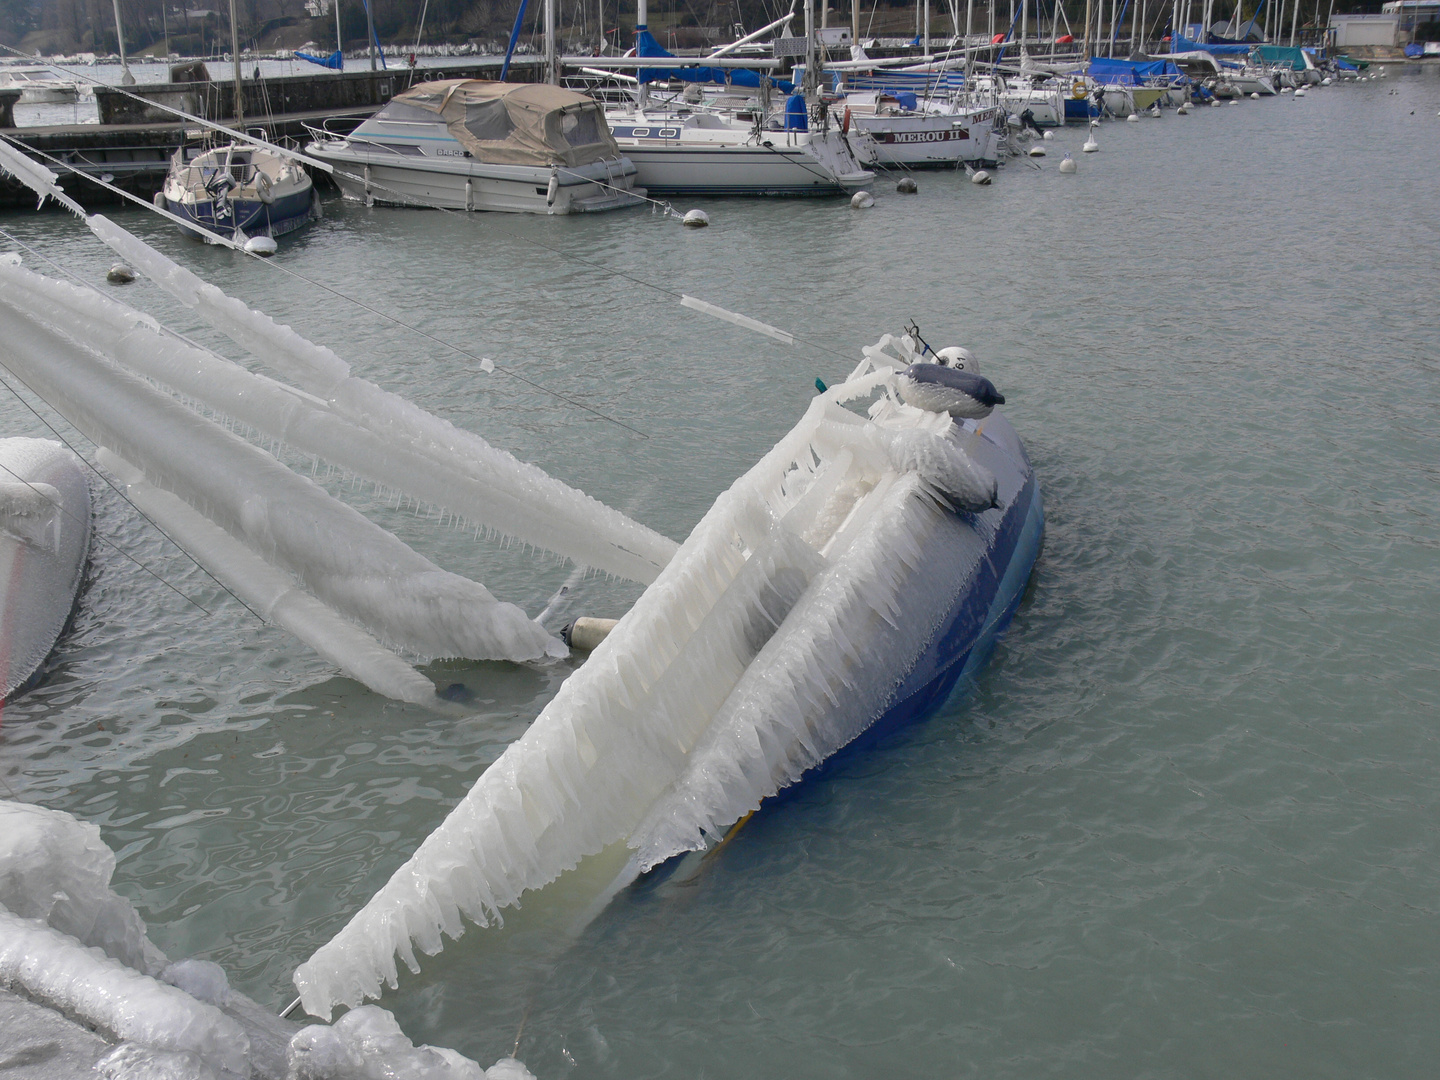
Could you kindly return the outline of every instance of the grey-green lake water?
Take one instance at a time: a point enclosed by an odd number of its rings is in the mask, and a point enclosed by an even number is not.
[[[551,220],[364,208],[332,199],[319,225],[283,243],[273,267],[186,241],[140,208],[112,215],[196,272],[342,355],[360,372],[680,540],[717,495],[799,418],[818,378],[841,378],[868,342],[914,318],[932,344],[966,344],[1001,389],[1042,480],[1050,529],[1030,592],[988,669],[955,707],[827,770],[758,816],[692,879],[631,889],[573,943],[521,940],[505,964],[493,962],[474,929],[384,1000],[412,1035],[489,1063],[513,1049],[542,1080],[597,1077],[1426,1077],[1440,1058],[1440,671],[1440,71],[1414,66],[1377,81],[1099,129],[1100,154],[1080,155],[1081,129],[1059,132],[1041,169],[1016,161],[987,189],[952,174],[921,174],[916,197],[879,182],[872,211],[835,201],[699,201],[714,224],[696,232],[645,211]],[[44,684],[4,708],[0,774],[9,793],[96,821],[120,860],[116,878],[167,953],[219,961],[242,990],[278,1009],[293,997],[289,974],[372,894],[546,703],[570,669],[446,662],[426,670],[476,693],[476,713],[459,720],[377,699],[229,599],[109,490],[99,489],[92,577]],[[358,489],[346,497],[435,560],[537,613],[571,575],[568,565],[494,544]],[[53,212],[0,217],[30,266],[100,281],[113,259],[78,222]],[[287,267],[640,429],[644,439],[285,274]],[[681,308],[682,291],[794,331],[813,346],[791,348]],[[619,615],[637,589],[595,576],[574,582],[563,614]],[[231,356],[237,353],[146,283],[120,295]],[[4,434],[49,434],[28,406],[0,390]],[[1064,150],[1080,159],[1077,176],[1055,171]]]

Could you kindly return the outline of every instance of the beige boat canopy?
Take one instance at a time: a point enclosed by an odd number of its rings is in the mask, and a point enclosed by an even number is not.
[[[394,97],[375,119],[420,119],[414,109],[443,120],[452,136],[478,160],[500,164],[581,166],[600,159],[620,157],[620,151],[610,132],[600,105],[585,95],[548,84],[504,83],[464,79],[421,83]]]

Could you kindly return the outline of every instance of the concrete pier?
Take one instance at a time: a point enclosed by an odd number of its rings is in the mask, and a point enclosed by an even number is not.
[[[100,123],[41,127],[14,128],[13,108],[21,90],[0,90],[0,127],[44,165],[61,174],[61,187],[85,206],[107,205],[120,198],[84,177],[98,176],[148,201],[161,188],[172,156],[185,142],[197,143],[206,129],[155,106],[164,105],[229,127],[234,119],[234,82],[206,80],[152,84],[126,88],[97,87],[95,93]],[[487,57],[441,67],[392,69],[388,71],[330,72],[241,81],[247,130],[261,132],[271,141],[302,143],[308,136],[306,125],[318,127],[333,119],[341,131],[349,129],[414,83],[453,78],[494,79],[499,73],[501,57]],[[0,179],[0,207],[35,207],[35,195],[17,182]],[[527,57],[512,62],[508,81],[529,83],[543,76],[543,60]]]

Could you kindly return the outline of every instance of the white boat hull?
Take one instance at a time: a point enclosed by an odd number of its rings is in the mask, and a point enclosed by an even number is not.
[[[843,135],[838,130],[816,136],[803,132],[762,132],[758,138],[744,142],[685,142],[679,137],[680,125],[654,121],[643,124],[610,120],[615,139],[638,169],[638,178],[648,191],[669,194],[706,195],[828,195],[853,192],[874,180],[874,172],[861,168]],[[674,131],[676,136],[661,136],[657,133]],[[639,130],[658,134],[636,135]]]
[[[954,167],[962,163],[980,166],[994,166],[997,162],[997,150],[992,133],[993,113],[987,112],[982,115],[917,114],[898,116],[853,116],[851,122],[852,148],[859,157],[868,144],[873,144],[874,163],[881,167]]]
[[[439,161],[411,158],[396,165],[396,156],[361,153],[343,143],[310,143],[307,152],[338,167],[333,177],[346,197],[371,204],[424,206],[461,210],[559,215],[615,209],[638,204],[646,194],[644,187],[635,187],[636,166],[626,157],[571,168],[495,165],[465,160]]]
[[[83,466],[72,453],[54,441],[24,438],[0,439],[0,701],[33,681],[71,616],[83,578],[91,535],[91,495]]]

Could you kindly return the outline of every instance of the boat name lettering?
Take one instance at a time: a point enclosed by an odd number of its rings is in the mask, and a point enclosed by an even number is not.
[[[961,128],[950,131],[929,131],[886,133],[879,138],[881,142],[890,144],[940,142],[968,139],[968,133],[965,129]]]
[[[461,149],[450,149],[441,147],[436,149],[435,153],[439,156],[461,157],[465,156],[465,152]]]

